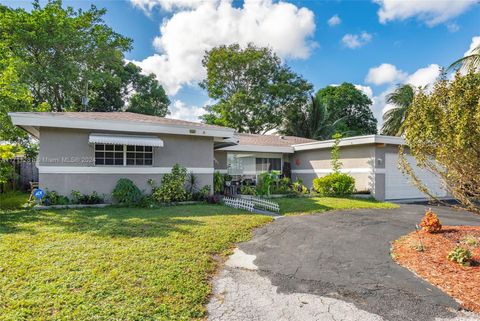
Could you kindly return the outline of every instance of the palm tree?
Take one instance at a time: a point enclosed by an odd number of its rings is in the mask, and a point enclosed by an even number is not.
[[[457,60],[450,65],[448,69],[450,70],[453,69],[458,69],[462,71],[468,71],[472,69],[475,71],[479,71],[480,69],[480,43],[479,45],[470,51],[468,55],[461,58]]]
[[[331,139],[334,134],[340,131],[345,117],[340,118],[332,121],[330,113],[326,105],[321,103],[317,98],[311,97],[311,102],[308,109],[308,119],[307,119],[309,131],[309,138],[319,140]],[[345,136],[347,136],[351,133],[343,132],[341,133]]]
[[[410,84],[405,84],[397,87],[395,91],[387,95],[386,99],[387,103],[393,104],[395,106],[386,112],[383,116],[384,121],[381,131],[383,135],[400,136],[402,135],[404,130],[402,125],[407,115],[408,110],[413,101],[414,95],[414,89]]]

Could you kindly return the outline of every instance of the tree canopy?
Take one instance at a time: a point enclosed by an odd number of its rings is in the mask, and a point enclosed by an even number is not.
[[[116,111],[124,110],[126,100],[130,111],[163,116],[167,113],[169,101],[163,89],[153,75],[141,75],[141,69],[132,64],[125,64],[124,52],[131,49],[132,40],[113,31],[102,19],[107,10],[92,6],[87,10],[75,10],[70,7],[64,8],[61,1],[49,1],[42,7],[38,1],[34,1],[32,10],[14,9],[0,5],[0,119],[2,127],[0,140],[16,140],[26,136],[12,126],[6,112],[13,111],[84,111],[81,99],[88,98],[88,106],[85,111]]]
[[[377,134],[377,121],[371,110],[372,101],[362,92],[349,83],[344,83],[338,86],[328,86],[318,91],[315,97],[319,103],[325,105],[328,111],[330,124],[339,119],[343,119],[342,124],[338,130],[344,137],[348,136],[374,134]]]
[[[216,47],[206,53],[202,63],[208,73],[206,79],[200,83],[201,87],[207,90],[209,97],[216,101],[213,105],[207,106],[207,114],[203,116],[204,121],[210,124],[222,125],[234,128],[239,132],[256,133],[264,133],[269,130],[280,128],[284,118],[288,112],[302,107],[308,100],[313,86],[300,76],[290,70],[271,49],[258,47],[250,43],[246,48],[242,48],[237,44]]]
[[[453,81],[443,78],[436,83],[431,93],[422,89],[416,94],[404,124],[406,142],[410,149],[410,153],[414,156],[419,166],[427,169],[438,176],[443,182],[449,193],[457,199],[469,209],[480,214],[480,158],[480,74],[472,71],[462,76],[458,71]],[[434,196],[412,170],[408,164],[402,156],[401,164],[410,175],[419,188],[430,196]]]

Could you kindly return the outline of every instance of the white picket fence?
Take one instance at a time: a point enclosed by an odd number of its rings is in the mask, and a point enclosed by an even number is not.
[[[245,199],[240,198],[224,197],[223,200],[224,204],[231,207],[239,209],[243,209],[252,212],[254,211],[254,204],[252,201]]]
[[[224,197],[223,201],[224,201],[225,205],[236,208],[241,209],[247,210],[252,212],[256,209],[258,209],[275,212],[279,213],[279,204],[272,201],[252,196],[243,196],[240,198]]]

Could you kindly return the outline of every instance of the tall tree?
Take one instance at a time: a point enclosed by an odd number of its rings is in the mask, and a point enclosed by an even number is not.
[[[386,98],[386,102],[395,106],[383,114],[384,122],[381,130],[383,135],[400,136],[404,133],[404,129],[402,125],[407,115],[408,110],[412,103],[415,95],[414,89],[410,84],[405,84],[397,87],[392,93],[388,94]]]
[[[207,108],[208,113],[202,117],[207,123],[221,125],[235,128],[238,132],[263,133],[269,130],[279,128],[287,111],[302,107],[308,99],[312,89],[312,85],[281,63],[280,59],[271,49],[257,47],[250,43],[246,48],[242,48],[237,44],[217,47],[207,52],[202,62],[207,71],[207,78],[200,83],[201,87],[207,90],[209,97],[217,101]]]
[[[325,105],[319,102],[316,98],[312,96],[308,104],[305,104],[303,108],[292,110],[285,117],[285,121],[281,131],[280,132],[285,135],[290,135],[320,140],[331,139],[334,134],[344,129],[343,118],[333,120]]]
[[[122,36],[114,31],[104,23],[102,16],[106,13],[105,9],[98,9],[94,6],[85,11],[80,10],[76,11],[72,7],[62,8],[62,1],[50,1],[42,8],[38,0],[33,2],[33,9],[29,12],[23,9],[12,9],[4,7],[0,10],[0,41],[11,50],[12,54],[24,63],[21,81],[28,84],[33,100],[33,106],[43,103],[47,103],[53,111],[78,110],[88,85],[88,94],[94,96],[90,105],[93,110],[100,109],[121,108],[121,99],[114,99],[103,104],[101,100],[95,100],[95,96],[108,97],[112,90],[120,90],[120,86],[113,86],[121,82],[117,72],[123,68],[123,52],[131,49],[132,40]]]
[[[419,166],[425,168],[440,178],[449,193],[469,209],[480,214],[480,95],[480,73],[476,73],[472,70],[464,76],[457,72],[454,80],[441,79],[435,85],[431,93],[422,89],[416,95],[404,123],[406,143]],[[428,187],[417,177],[405,158],[401,156],[401,164],[421,190],[430,196],[434,197]]]
[[[163,117],[169,113],[168,108],[170,101],[163,87],[157,81],[154,74],[146,75],[141,74],[141,68],[131,63],[125,65],[125,69],[130,71],[130,78],[125,82],[128,84],[125,89],[129,95],[128,104],[126,111],[137,113]]]
[[[343,119],[339,132],[344,136],[375,134],[377,133],[377,122],[370,108],[372,101],[362,92],[349,83],[344,83],[338,86],[328,86],[318,91],[315,98],[322,104],[325,105],[329,113],[329,121],[333,122],[339,119]]]

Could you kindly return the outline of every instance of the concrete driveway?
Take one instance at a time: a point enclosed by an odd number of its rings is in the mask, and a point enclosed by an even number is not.
[[[211,320],[403,320],[480,320],[477,315],[460,312],[458,303],[442,292],[395,263],[389,255],[390,242],[413,230],[427,207],[418,205],[403,205],[397,210],[355,210],[331,212],[320,214],[282,218],[256,231],[253,240],[239,245],[239,249],[216,280],[214,286],[214,294],[208,308]],[[443,225],[480,225],[480,217],[443,207],[434,207]]]

